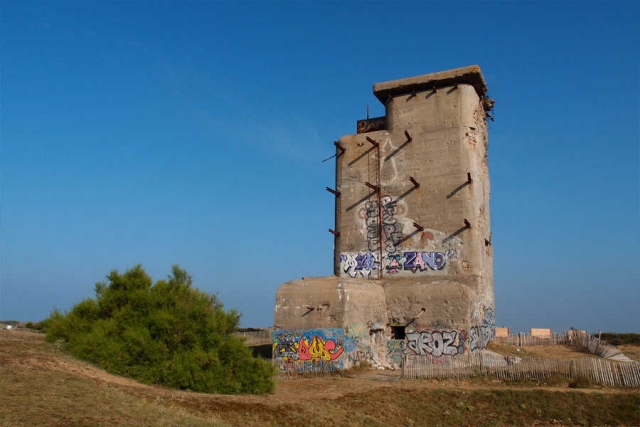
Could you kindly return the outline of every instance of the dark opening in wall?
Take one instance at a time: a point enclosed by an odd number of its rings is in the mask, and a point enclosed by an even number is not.
[[[391,326],[392,334],[392,339],[401,339],[401,340],[405,339],[406,334],[405,331],[405,326],[403,325],[399,325],[397,326]]]

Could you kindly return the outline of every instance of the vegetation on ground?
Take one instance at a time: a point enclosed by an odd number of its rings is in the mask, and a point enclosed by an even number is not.
[[[523,358],[527,358],[531,357],[538,358],[569,359],[579,357],[591,357],[596,358],[597,356],[577,344],[572,346],[566,345],[549,345],[531,346],[519,347],[515,345],[501,343],[496,341],[490,341],[487,345],[488,350],[494,351],[505,356],[515,356]]]
[[[246,395],[235,396],[197,393],[141,384],[132,380],[109,374],[94,366],[71,357],[53,345],[45,342],[42,335],[36,333],[0,331],[0,387],[2,398],[0,409],[0,426],[24,427],[41,426],[168,426],[305,426],[452,426],[637,426],[640,418],[640,390],[608,388],[593,384],[571,383],[563,378],[515,383],[496,380],[484,377],[467,380],[375,380],[379,373],[391,375],[390,371],[363,370],[363,375],[329,377],[277,382],[274,394],[258,396]]]
[[[640,334],[636,333],[619,333],[607,332],[600,335],[601,339],[612,345],[616,346],[623,345],[636,345],[640,346]]]
[[[108,281],[95,284],[95,299],[86,299],[65,313],[55,310],[42,324],[47,340],[78,358],[92,363],[111,373],[128,377],[147,384],[155,384],[178,389],[212,393],[268,393],[274,389],[273,366],[269,361],[254,357],[242,339],[233,335],[239,325],[239,317],[235,310],[227,311],[215,295],[210,295],[192,287],[192,278],[180,267],[174,265],[171,276],[154,284],[149,276],[140,265],[120,274],[116,269],[107,276]]]

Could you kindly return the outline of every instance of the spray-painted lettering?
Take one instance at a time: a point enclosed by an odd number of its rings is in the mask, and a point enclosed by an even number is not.
[[[366,253],[344,253],[340,255],[340,264],[343,272],[349,274],[350,277],[355,277],[359,274],[363,277],[368,278],[371,276],[371,272],[377,269],[378,257],[375,253],[368,252]]]
[[[366,220],[365,220],[367,231],[367,235],[368,247],[369,251],[378,251],[380,244],[378,233],[379,233],[379,209],[377,201],[368,201],[365,203],[366,215]]]
[[[465,334],[464,331],[450,330],[437,331],[423,331],[408,333],[406,335],[407,343],[405,352],[411,352],[417,355],[439,358],[443,356],[454,356],[463,353],[464,349]]]
[[[403,266],[404,270],[409,270],[414,272],[427,270],[427,267],[433,270],[442,270],[446,266],[447,254],[440,252],[404,252],[405,261]],[[447,252],[455,253],[452,250]]]
[[[274,332],[273,352],[273,356],[277,361],[286,363],[297,362],[309,362],[332,361],[337,359],[344,353],[343,340],[344,331],[341,329],[319,329],[293,333],[281,330]]]
[[[470,347],[472,351],[479,349],[485,348],[488,342],[494,338],[495,334],[495,313],[493,307],[483,307],[483,319],[481,325],[473,326],[470,331]]]

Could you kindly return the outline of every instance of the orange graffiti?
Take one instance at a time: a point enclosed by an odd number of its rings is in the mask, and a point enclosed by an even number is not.
[[[334,360],[340,356],[343,352],[345,348],[337,348],[336,341],[329,339],[325,341],[314,335],[310,345],[307,339],[301,336],[298,347],[298,354],[299,360],[306,360],[314,361],[323,360],[327,361]]]

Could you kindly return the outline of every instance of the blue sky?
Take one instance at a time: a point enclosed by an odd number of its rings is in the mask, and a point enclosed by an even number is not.
[[[321,161],[335,152],[331,141],[355,132],[355,121],[365,117],[368,103],[373,117],[385,111],[370,91],[374,83],[479,63],[497,107],[489,130],[492,216],[497,324],[524,331],[533,326],[640,333],[639,2],[325,2],[109,1],[45,2],[9,0],[0,6],[0,319],[41,320],[54,308],[65,309],[93,294],[93,285],[113,269],[123,271],[140,262],[155,279],[165,278],[174,262],[191,272],[197,287],[218,295],[228,308],[238,308],[245,326],[270,326],[277,287],[286,280],[332,274],[333,197],[323,189],[334,184],[334,164]]]

